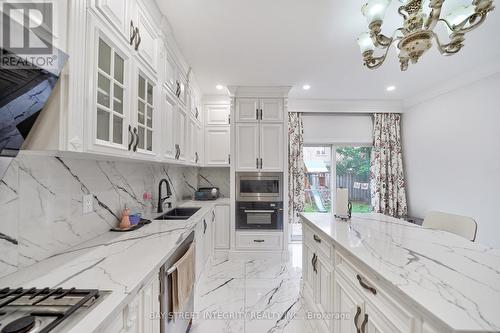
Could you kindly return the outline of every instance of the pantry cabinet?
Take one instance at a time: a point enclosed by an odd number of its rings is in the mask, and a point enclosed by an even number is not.
[[[236,116],[238,122],[254,122],[258,121],[267,122],[282,122],[284,118],[283,103],[283,99],[277,98],[276,99],[270,98],[264,98],[260,99],[254,98],[239,98],[236,103]]]
[[[260,127],[258,123],[236,123],[236,130],[236,170],[239,171],[258,171],[260,168],[260,143],[259,132]]]
[[[244,122],[236,124],[236,167],[237,171],[283,171],[283,124],[277,123],[250,123]]]

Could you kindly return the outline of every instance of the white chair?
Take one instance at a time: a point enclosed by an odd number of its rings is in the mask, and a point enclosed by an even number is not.
[[[434,211],[435,212],[429,212],[425,217],[422,226],[425,228],[441,230],[450,232],[461,236],[472,241],[475,241],[477,229],[477,224],[474,219],[464,216],[457,215]]]

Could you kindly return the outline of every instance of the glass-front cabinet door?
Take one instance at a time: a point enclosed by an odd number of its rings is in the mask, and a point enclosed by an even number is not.
[[[96,56],[92,94],[94,116],[92,125],[93,141],[93,146],[96,150],[115,151],[119,150],[123,153],[128,153],[129,137],[127,128],[129,121],[127,97],[129,92],[128,90],[127,77],[128,59],[125,52],[123,52],[104,35],[99,31],[95,36]]]
[[[139,71],[137,77],[137,103],[136,101],[137,122],[136,131],[137,147],[136,151],[146,153],[153,154],[156,149],[154,139],[155,129],[154,125],[156,120],[155,111],[155,106],[154,102],[155,98],[155,84],[141,71]]]

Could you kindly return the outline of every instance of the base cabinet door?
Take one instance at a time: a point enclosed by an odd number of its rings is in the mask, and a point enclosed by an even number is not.
[[[334,268],[328,261],[319,256],[315,262],[316,275],[315,294],[316,305],[320,313],[327,314],[327,315],[333,313],[333,302]],[[330,332],[332,329],[333,323],[333,319],[326,316],[319,322],[323,326],[323,330]]]
[[[230,211],[229,206],[216,206],[216,215],[214,225],[214,245],[215,249],[224,250],[228,250],[230,246]]]
[[[159,297],[159,276],[155,275],[142,289],[140,295],[140,323],[141,333],[160,333],[160,321],[156,319],[152,319],[158,314],[160,310]]]
[[[334,304],[335,312],[345,316],[346,317],[335,321],[335,332],[350,333],[361,333],[362,315],[364,308],[361,296],[349,285],[349,283],[342,278],[335,276],[334,293],[335,293]]]
[[[303,296],[313,301],[313,296],[314,274],[314,270],[313,268],[315,256],[314,250],[308,242],[303,241],[302,250],[302,267],[303,287],[303,291],[304,295]]]
[[[200,278],[205,266],[204,255],[204,224],[202,220],[201,222],[196,225],[195,232],[195,271],[196,281]]]

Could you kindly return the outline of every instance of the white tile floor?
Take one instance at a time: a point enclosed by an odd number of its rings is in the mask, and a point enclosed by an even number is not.
[[[237,259],[215,260],[204,272],[197,286],[195,297],[195,312],[199,313],[199,318],[194,320],[191,332],[196,333],[263,333],[267,332],[304,333],[313,332],[311,323],[304,319],[307,310],[304,302],[299,293],[301,273],[301,244],[295,244],[290,246],[290,256],[289,260],[269,259]]]

